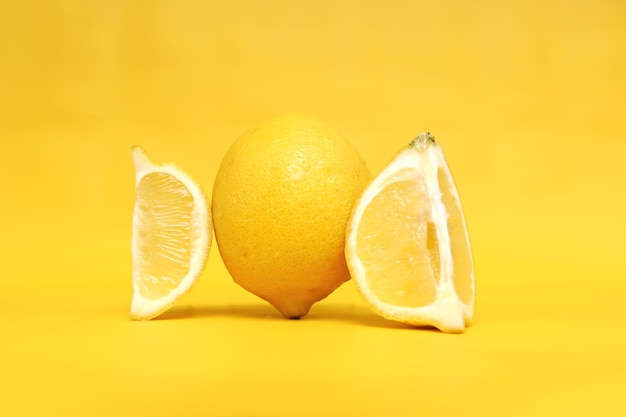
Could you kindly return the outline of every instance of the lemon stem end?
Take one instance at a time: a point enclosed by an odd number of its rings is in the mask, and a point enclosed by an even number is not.
[[[409,147],[413,148],[419,151],[424,151],[431,145],[435,143],[435,139],[433,135],[429,132],[423,132],[418,135],[409,145]]]

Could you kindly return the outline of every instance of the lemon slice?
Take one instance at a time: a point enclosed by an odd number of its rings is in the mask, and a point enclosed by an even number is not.
[[[416,326],[433,326],[445,332],[460,333],[473,320],[475,299],[475,279],[470,241],[460,199],[441,147],[429,133],[422,133],[393,159],[365,190],[356,204],[348,225],[346,241],[346,257],[349,268],[359,290],[374,311],[385,318]]]
[[[204,195],[198,184],[188,175],[172,164],[154,165],[141,147],[132,147],[132,153],[136,174],[136,192],[132,231],[132,273],[133,293],[130,314],[132,320],[148,320],[157,316],[173,306],[196,283],[205,267],[211,244],[211,220]]]

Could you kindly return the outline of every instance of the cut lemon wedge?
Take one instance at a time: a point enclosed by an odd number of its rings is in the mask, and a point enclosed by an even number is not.
[[[346,241],[346,258],[352,276],[366,301],[376,313],[388,319],[416,326],[433,326],[445,332],[460,334],[473,319],[475,299],[475,283],[473,262],[469,237],[460,199],[441,147],[429,133],[422,133],[393,159],[364,191],[356,204],[348,225]]]
[[[133,293],[130,314],[132,320],[148,320],[157,316],[172,307],[180,298],[191,290],[205,268],[211,244],[211,220],[204,195],[199,185],[188,175],[172,164],[154,165],[141,147],[132,147],[132,153],[136,174],[136,192],[132,231],[132,279]]]

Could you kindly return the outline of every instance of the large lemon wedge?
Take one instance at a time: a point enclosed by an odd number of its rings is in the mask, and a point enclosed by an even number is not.
[[[199,185],[188,175],[172,164],[153,164],[141,147],[132,147],[132,155],[136,172],[136,192],[132,230],[132,282],[133,292],[130,315],[132,320],[148,320],[157,316],[173,306],[184,294],[188,293],[199,278],[205,267],[211,244],[211,220],[204,195]]]
[[[428,132],[420,135],[390,162],[365,190],[356,204],[348,226],[345,252],[348,265],[357,287],[373,310],[386,318],[412,325],[434,326],[445,332],[460,333],[473,320],[475,299],[475,283],[473,262],[469,237],[460,199],[441,147]]]

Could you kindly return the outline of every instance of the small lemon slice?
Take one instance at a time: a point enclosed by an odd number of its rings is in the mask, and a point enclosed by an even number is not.
[[[445,332],[460,333],[473,320],[475,299],[475,277],[469,236],[459,196],[441,147],[428,132],[420,135],[394,158],[372,182],[357,201],[348,225],[346,241],[346,258],[352,276],[359,290],[374,311],[386,318],[411,325],[436,327]]]
[[[132,147],[132,153],[136,174],[136,192],[132,231],[132,275],[133,293],[130,314],[132,320],[148,320],[157,316],[172,307],[180,298],[191,290],[205,268],[211,244],[211,219],[203,192],[197,183],[188,175],[172,164],[153,164],[141,147]]]

